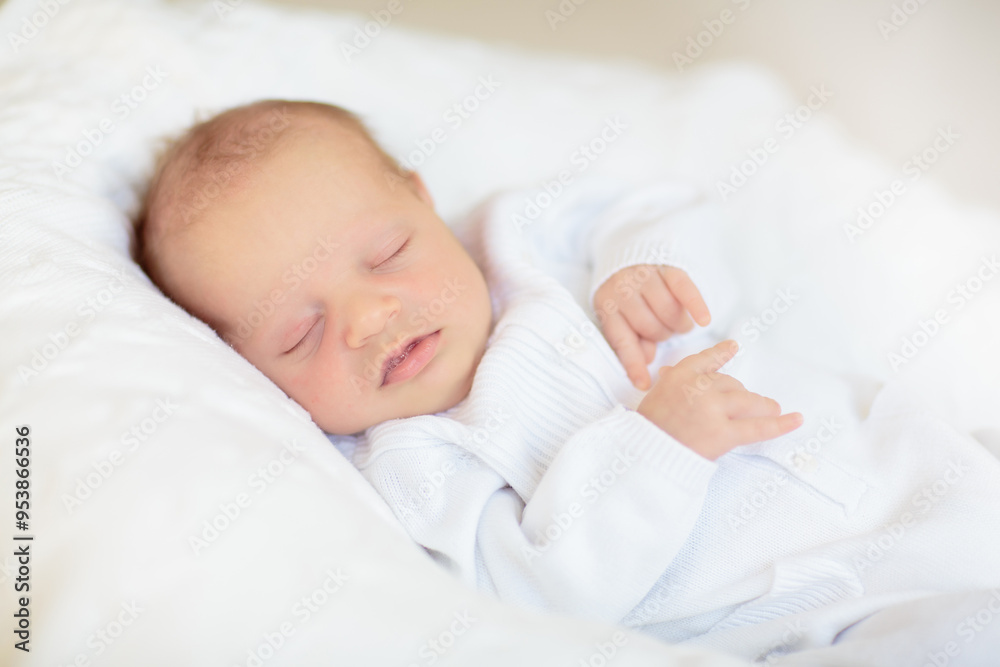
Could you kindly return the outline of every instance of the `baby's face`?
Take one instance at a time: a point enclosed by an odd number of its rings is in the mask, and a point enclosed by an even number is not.
[[[466,398],[492,326],[489,293],[481,271],[435,211],[420,179],[390,184],[383,166],[361,139],[332,123],[308,135],[296,135],[260,164],[246,187],[218,199],[191,227],[163,241],[164,272],[176,299],[214,326],[225,339],[311,414],[315,422],[328,433],[350,434],[389,419],[440,412]]]

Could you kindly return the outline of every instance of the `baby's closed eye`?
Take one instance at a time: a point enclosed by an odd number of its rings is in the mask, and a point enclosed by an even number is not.
[[[320,315],[299,340],[289,349],[282,354],[282,356],[289,356],[293,355],[298,356],[311,350],[322,337],[325,321],[325,316]]]
[[[403,243],[395,252],[386,259],[378,263],[374,268],[379,268],[396,260],[403,256],[410,247],[410,239],[408,238]]]

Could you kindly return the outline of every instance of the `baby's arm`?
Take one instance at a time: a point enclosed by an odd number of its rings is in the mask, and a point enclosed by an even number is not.
[[[658,183],[621,194],[588,223],[587,251],[592,270],[588,302],[593,303],[596,291],[615,274],[625,268],[642,265],[670,265],[685,271],[695,279],[705,257],[718,252],[710,235],[715,211],[702,192],[693,186],[681,183]]]
[[[643,391],[652,385],[647,367],[655,356],[657,344],[675,334],[691,331],[694,322],[703,327],[708,326],[716,313],[709,313],[709,302],[721,308],[725,326],[727,300],[731,301],[735,291],[722,248],[724,211],[692,187],[665,183],[637,190],[621,197],[593,222],[588,241],[588,250],[592,264],[590,300],[605,337],[618,356],[633,384]]]
[[[468,583],[490,590],[507,602],[617,622],[639,603],[665,571],[687,539],[699,515],[716,464],[684,447],[644,417],[619,405],[597,420],[573,434],[560,449],[529,498],[522,498],[497,473],[454,443],[433,443],[410,437],[408,447],[387,447],[359,469],[385,497],[412,537]]]

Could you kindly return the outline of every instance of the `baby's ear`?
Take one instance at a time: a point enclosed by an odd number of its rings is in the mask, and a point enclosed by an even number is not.
[[[434,203],[431,196],[419,174],[415,172],[411,172],[407,177],[416,195],[429,206],[433,209]]]

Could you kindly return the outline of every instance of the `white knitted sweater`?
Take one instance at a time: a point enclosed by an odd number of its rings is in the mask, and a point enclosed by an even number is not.
[[[802,376],[814,400],[804,406],[805,424],[796,435],[737,449],[714,463],[698,456],[633,410],[641,398],[597,327],[590,300],[598,286],[617,269],[640,263],[673,264],[687,270],[706,297],[713,315],[712,330],[689,333],[708,347],[732,329],[727,293],[735,293],[717,242],[719,209],[682,185],[660,185],[622,196],[611,189],[563,194],[531,220],[524,212],[538,191],[505,194],[479,208],[459,234],[486,274],[493,301],[495,326],[468,398],[444,413],[386,421],[338,444],[375,487],[416,541],[466,582],[514,603],[635,626],[670,641],[691,640],[741,653],[751,659],[832,642],[845,627],[887,605],[933,592],[1000,585],[1000,467],[977,445],[886,389],[864,423],[853,415],[849,399],[837,382]],[[932,503],[918,503],[915,495],[939,482],[948,489]],[[977,530],[992,535],[974,558],[965,543]],[[802,449],[803,434],[814,435],[815,448]],[[983,509],[978,497],[990,497],[993,508]]]

